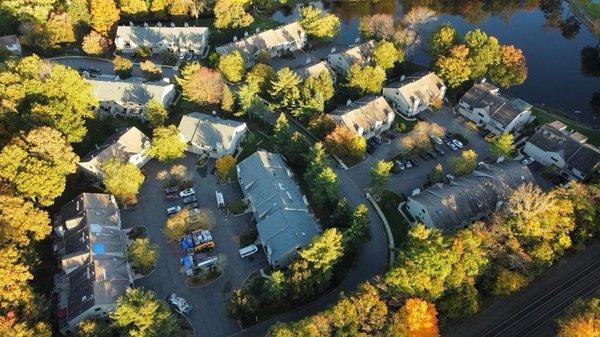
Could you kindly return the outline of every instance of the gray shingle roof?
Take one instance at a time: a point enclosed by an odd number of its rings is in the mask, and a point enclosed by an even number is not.
[[[570,133],[565,125],[559,121],[542,125],[538,129],[534,135],[527,141],[544,151],[557,153],[562,157],[566,164],[576,169],[581,172],[586,176],[600,163],[600,149],[586,142],[588,138],[578,132]]]
[[[296,43],[303,40],[305,32],[301,25],[297,22],[292,22],[292,23],[258,33],[242,39],[238,41],[231,42],[216,48],[217,52],[221,54],[228,54],[235,50],[239,51],[243,57],[247,58],[253,56],[258,50],[265,49],[269,49],[276,46],[287,43]]]
[[[369,61],[374,49],[375,45],[374,39],[347,49],[339,53],[340,57],[343,59],[351,66],[356,63],[363,65]]]
[[[223,148],[228,149],[230,145],[237,128],[245,124],[238,121],[223,119],[209,115],[196,112],[186,115],[184,115],[178,127],[181,134],[186,142],[191,142],[198,145],[209,146],[216,149],[219,143]]]
[[[357,132],[358,128],[362,128],[365,132],[374,127],[376,122],[378,121],[382,122],[387,120],[388,113],[393,112],[393,110],[382,96],[367,95],[353,102],[348,105],[339,107],[335,110],[328,114],[336,123],[344,125],[355,132]]]
[[[201,46],[204,42],[203,39],[208,30],[206,27],[171,27],[167,26],[161,27],[127,26],[119,26],[117,29],[116,36],[127,43],[134,43],[137,45],[155,45],[162,41],[165,41],[170,44],[181,45],[197,44]]]
[[[389,85],[385,86],[385,88],[391,88],[400,89],[400,92],[407,102],[412,102],[413,97],[419,98],[423,102],[427,102],[436,97],[440,97],[441,90],[444,85],[443,81],[433,72],[419,72],[419,73],[406,77],[404,80],[395,82]]]
[[[124,80],[117,80],[94,77],[96,78],[85,78],[92,86],[93,93],[99,101],[113,101],[119,103],[133,103],[143,105],[153,98],[163,103],[163,98],[174,88],[173,84],[162,81],[143,82],[132,79]]]
[[[475,108],[488,108],[488,112],[491,119],[498,121],[501,125],[506,126],[510,124],[513,120],[523,112],[531,109],[531,105],[520,99],[514,99],[508,98],[499,93],[499,88],[488,82],[477,83],[462,96],[461,101],[464,102]]]
[[[255,217],[258,221],[257,226],[262,242],[271,249],[272,261],[277,260],[286,252],[299,245],[305,247],[320,230],[315,218],[311,215],[305,198],[295,181],[292,174],[281,155],[264,151],[257,151],[249,157],[240,162],[237,167],[240,184],[255,211]]]
[[[299,74],[300,77],[304,80],[310,77],[316,77],[320,75],[324,71],[328,72],[333,79],[335,74],[329,65],[326,61],[319,61],[321,62],[314,63],[296,68],[294,71]]]
[[[499,201],[505,201],[513,190],[522,184],[535,182],[533,177],[528,167],[517,162],[509,161],[487,166],[480,166],[471,174],[465,177],[455,179],[451,185],[443,184],[436,184],[417,195],[408,197],[424,205],[426,209],[436,227],[447,230],[452,230],[459,224],[479,214],[486,214],[496,209]]]

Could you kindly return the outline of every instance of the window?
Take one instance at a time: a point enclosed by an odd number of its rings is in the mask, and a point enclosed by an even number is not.
[[[101,310],[100,306],[99,308],[98,306],[97,309],[96,307],[94,311],[96,311],[96,312]]]
[[[556,158],[552,157],[551,158],[554,162],[558,162],[558,160]]]
[[[478,114],[480,117],[484,117],[484,114],[483,114],[479,112]]]
[[[423,209],[420,211],[424,214],[425,214],[425,210]]]

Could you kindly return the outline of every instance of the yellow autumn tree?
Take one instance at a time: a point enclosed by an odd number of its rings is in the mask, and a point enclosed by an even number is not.
[[[389,328],[388,335],[393,336],[416,337],[436,337],[440,336],[437,319],[437,311],[433,304],[419,298],[409,298],[401,309],[392,316],[392,323]]]

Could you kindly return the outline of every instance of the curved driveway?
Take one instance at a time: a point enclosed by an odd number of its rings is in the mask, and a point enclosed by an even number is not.
[[[82,67],[89,67],[98,69],[103,74],[115,75],[112,60],[82,56],[64,56],[62,57],[49,58],[48,61],[71,67],[75,69]],[[175,79],[176,69],[170,66],[161,66],[164,77]],[[138,63],[134,63],[133,68],[133,77],[144,77]]]
[[[364,197],[364,191],[359,188],[348,175],[346,171],[336,167],[332,167],[337,174],[340,196],[348,199],[350,205],[354,208],[361,203],[367,205],[371,235],[371,239],[362,245],[354,265],[339,286],[329,293],[312,302],[307,304],[300,308],[293,311],[287,312],[260,323],[231,336],[246,336],[251,337],[264,336],[272,325],[278,321],[285,322],[295,321],[324,310],[336,302],[339,298],[340,292],[349,293],[353,292],[359,284],[385,272],[387,267],[387,255],[388,245],[383,227],[373,208]]]

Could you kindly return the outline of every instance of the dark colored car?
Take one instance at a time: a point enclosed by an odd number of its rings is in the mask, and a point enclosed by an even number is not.
[[[193,203],[197,201],[197,199],[195,195],[193,195],[183,198],[183,203],[187,205],[188,204]]]
[[[174,193],[170,193],[172,194],[167,194],[165,198],[168,201],[173,201],[179,199],[179,195]]]
[[[435,147],[435,151],[441,156],[445,155],[445,151],[444,151],[440,148],[439,147]]]
[[[427,157],[425,153],[418,153],[418,156],[422,158],[423,160],[427,160],[429,159],[428,156]]]
[[[167,194],[170,194],[179,192],[179,188],[177,187],[170,187],[168,188],[167,188],[163,191]]]
[[[437,152],[432,151],[428,151],[427,154],[433,159],[437,158],[439,156],[435,153]]]
[[[366,150],[367,153],[369,154],[373,154],[375,151],[376,149],[377,148],[370,143],[367,143]]]
[[[371,138],[376,144],[381,145],[383,142],[380,138],[376,136],[376,137]]]
[[[420,166],[419,165],[419,164],[418,160],[411,158],[409,159],[408,159],[414,167]]]
[[[398,137],[397,136],[395,132],[391,130],[389,130],[387,134],[390,139],[394,139]]]

